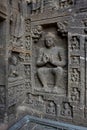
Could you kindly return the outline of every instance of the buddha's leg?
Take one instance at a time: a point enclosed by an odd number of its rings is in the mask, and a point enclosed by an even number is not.
[[[63,69],[62,67],[58,67],[53,69],[53,73],[55,77],[55,88],[61,87],[60,86],[60,85],[62,81]]]
[[[43,87],[48,88],[47,84],[47,80],[46,76],[49,69],[50,68],[39,68],[37,73],[40,81]]]

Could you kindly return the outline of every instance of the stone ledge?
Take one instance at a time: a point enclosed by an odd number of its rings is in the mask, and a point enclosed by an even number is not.
[[[25,126],[25,125],[29,126],[30,123],[36,123],[34,124],[45,126],[45,128],[48,127],[50,127],[51,129],[52,130],[52,128],[54,128],[56,129],[54,130],[58,129],[65,130],[87,130],[87,127],[82,127],[68,124],[60,122],[48,120],[47,119],[43,119],[35,117],[33,117],[28,115],[26,116],[20,120],[18,122],[8,129],[9,130],[19,130]],[[29,128],[28,126],[27,128]]]

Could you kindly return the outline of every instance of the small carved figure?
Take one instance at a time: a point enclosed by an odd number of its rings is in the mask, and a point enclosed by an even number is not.
[[[31,83],[30,80],[28,81],[25,80],[25,83],[26,89],[30,89],[28,88],[31,87]]]
[[[33,104],[33,99],[32,94],[29,93],[28,96],[28,102],[29,104]]]
[[[31,45],[30,41],[30,37],[26,37],[26,41],[25,45],[27,50],[30,50],[30,43]]]
[[[71,48],[72,50],[76,50],[80,49],[80,45],[79,40],[77,37],[78,36],[73,36],[71,40]]]
[[[80,78],[79,72],[78,69],[74,68],[75,69],[72,69],[71,77],[71,81],[74,82],[79,82]]]
[[[32,33],[32,37],[34,40],[34,42],[37,42],[40,38],[42,35],[42,26],[38,25],[33,31]]]
[[[44,102],[42,96],[39,96],[39,102],[43,103]]]
[[[24,1],[20,0],[18,2],[18,13],[16,13],[13,17],[13,26],[14,24],[12,31],[13,41],[13,45],[22,46],[23,46],[23,41],[22,40],[24,39],[22,39],[24,32],[24,24],[23,11],[23,2]]]
[[[18,60],[16,56],[12,56],[11,58],[10,56],[10,60],[9,73],[9,77],[14,77],[14,78],[19,76],[18,72],[18,68],[17,63],[18,65]]]
[[[63,109],[61,114],[64,116],[71,117],[72,115],[71,111],[71,107],[70,107],[69,103],[64,103],[63,105]]]
[[[73,88],[73,90],[71,94],[71,100],[75,102],[77,102],[81,99],[80,98],[79,92],[77,88]]]
[[[4,123],[6,123],[7,125],[8,121],[8,115],[5,111],[4,118]]]
[[[51,102],[48,104],[47,111],[45,111],[49,114],[55,115],[55,106],[53,102]]]
[[[43,88],[43,89],[48,90],[47,80],[46,76],[48,72],[51,72],[55,77],[55,84],[54,91],[57,91],[59,86],[61,85],[59,85],[60,83],[62,78],[63,72],[63,68],[66,64],[64,52],[61,48],[58,48],[58,47],[54,45],[54,41],[55,37],[52,33],[50,33],[46,36],[45,41],[45,48],[41,48],[38,56],[37,63],[38,68],[39,66],[38,71],[38,76],[42,84]]]
[[[25,56],[25,59],[28,63],[30,60],[30,54],[28,52]]]
[[[30,74],[30,67],[31,66],[27,65],[26,64],[25,71],[26,76],[28,76],[29,78]]]
[[[20,52],[18,57],[19,57],[20,62],[24,61],[25,57],[24,53],[22,52]]]
[[[80,58],[76,56],[73,56],[72,59],[72,64],[77,64],[78,66],[80,62]]]
[[[66,36],[67,35],[67,31],[66,27],[63,23],[59,22],[57,22],[58,32],[61,33],[62,36]]]

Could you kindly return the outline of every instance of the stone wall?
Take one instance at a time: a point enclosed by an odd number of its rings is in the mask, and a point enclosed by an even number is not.
[[[20,117],[24,115],[28,114],[42,118],[44,118],[66,122],[79,125],[83,125],[87,126],[86,120],[87,116],[87,92],[86,83],[87,79],[86,76],[87,74],[86,69],[87,65],[86,65],[87,47],[86,42],[87,44],[87,13],[86,6],[87,2],[78,0],[51,0],[47,1],[43,0],[34,1],[24,0],[11,0],[7,1],[8,5],[7,12],[7,16],[5,26],[2,26],[2,22],[0,22],[1,26],[1,34],[6,26],[6,42],[3,47],[5,51],[3,51],[4,57],[5,58],[1,57],[1,62],[0,66],[2,77],[0,81],[1,85],[1,109],[5,112],[1,112],[1,117],[2,121],[6,121],[11,123]],[[1,37],[1,43],[4,41],[5,37]]]

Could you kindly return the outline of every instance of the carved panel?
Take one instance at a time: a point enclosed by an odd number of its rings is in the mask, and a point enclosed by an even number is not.
[[[40,13],[46,12],[47,10],[50,11],[55,11],[56,10],[69,8],[70,6],[74,4],[74,0],[47,0],[49,1],[43,0],[37,0],[39,1],[33,0],[35,1],[31,0],[33,1],[26,0],[28,5],[28,7],[30,11],[31,14],[34,15]]]
[[[23,76],[24,78],[23,73],[24,75],[23,69],[23,65],[21,65],[21,63],[20,59],[21,59],[23,58],[21,54],[21,53],[12,52],[11,50],[11,53],[10,53],[8,61],[9,61],[9,64],[8,73],[9,71],[8,76],[8,106],[10,107],[15,104],[19,104],[18,103],[23,101],[24,100],[23,97],[24,99],[25,90],[24,85],[24,81]]]
[[[77,102],[78,104],[78,102],[82,103],[85,98],[83,97],[82,96],[85,90],[85,85],[83,81],[86,79],[84,79],[85,73],[85,62],[83,62],[84,56],[85,58],[83,47],[84,49],[84,37],[81,36],[76,34],[77,35],[73,34],[69,34],[69,65],[68,63],[69,67],[69,80],[68,78],[69,84],[69,89],[68,87],[69,91],[68,89],[69,93],[69,99],[73,102]]]
[[[55,27],[51,27],[53,28],[48,28],[48,31],[47,31],[44,29],[42,37],[36,44],[33,41],[33,50],[32,54],[33,58],[32,65],[33,68],[32,72],[34,81],[33,86],[36,92],[37,91],[52,93],[66,93],[66,89],[67,79],[66,80],[67,74],[67,58],[66,49],[67,51],[66,44],[66,39],[64,44],[60,36],[58,36],[56,30],[55,32]],[[53,31],[54,32],[49,32],[49,30]],[[62,83],[61,81],[62,78]],[[34,54],[36,55],[33,55]]]
[[[79,102],[80,100],[80,90],[79,92],[78,88],[72,88],[71,95],[71,100],[74,102]]]
[[[61,112],[61,115],[69,118],[72,118],[73,114],[72,112],[72,108],[69,103],[66,102],[64,103],[63,104]]]
[[[25,19],[25,36],[28,36],[29,39],[29,37],[31,33],[30,34],[31,30],[31,20],[29,19]],[[28,39],[27,38],[27,40],[28,40]]]
[[[29,40],[31,40],[30,36],[26,36],[25,39],[25,48],[28,50],[32,49],[31,48],[31,41]]]
[[[46,113],[50,115],[55,116],[56,114],[56,106],[54,102],[48,102],[46,105]]]
[[[45,112],[45,106],[44,101],[42,96],[37,96],[33,95],[30,93],[28,93],[27,96],[27,102],[31,108],[38,110],[36,111],[40,111],[43,112],[41,111]]]
[[[31,88],[31,65],[30,64],[26,64],[25,67],[25,85],[26,89],[30,90],[28,89]]]
[[[29,91],[32,85],[31,82],[32,82],[31,79],[31,64],[32,60],[31,55],[32,47],[32,43],[31,39],[32,41],[31,36],[31,20],[29,19],[25,19],[25,58],[24,69],[25,73],[24,71],[25,75],[25,84],[26,92]]]
[[[71,50],[75,51],[73,50],[79,50],[80,49],[79,36],[72,36],[71,41]]]
[[[16,104],[22,103],[25,97],[25,92],[24,83],[23,79],[19,79],[19,81],[17,80],[13,82],[8,84],[9,85],[8,90],[8,106],[10,106]]]
[[[71,58],[71,65],[75,65],[79,66],[80,64],[80,56],[76,56],[72,55]]]
[[[76,83],[78,83],[79,85],[80,79],[80,74],[78,69],[76,68],[72,68],[71,73],[71,82]]]
[[[7,79],[5,80],[6,87],[1,85],[0,90],[0,117],[3,118],[2,114],[7,118],[5,110],[8,111],[9,118],[10,122],[15,116],[15,112],[16,106],[21,105],[26,109],[26,113],[28,112],[33,115],[45,118],[49,118],[54,120],[67,121],[71,123],[75,122],[79,124],[87,118],[87,73],[86,69],[87,65],[87,36],[86,38],[87,30],[87,14],[80,12],[87,9],[77,9],[80,7],[75,5],[79,2],[72,0],[27,0],[23,1],[23,0],[15,1],[9,0],[10,7],[8,16],[9,24],[9,29],[6,30],[6,34],[8,30],[9,36],[6,37],[10,39],[9,44],[4,47],[6,57],[2,57],[4,60],[6,65],[5,70],[1,70],[1,76],[4,71]],[[3,48],[4,38],[2,38],[1,45],[1,54]],[[27,1],[27,7],[23,8],[23,2]],[[26,9],[27,8],[27,14],[24,14]],[[8,106],[8,110],[4,108]],[[7,96],[7,101],[5,100]],[[87,122],[84,122],[85,125]],[[7,93],[5,92],[7,89]],[[84,118],[84,120],[80,120]],[[2,63],[1,69],[3,64]]]

